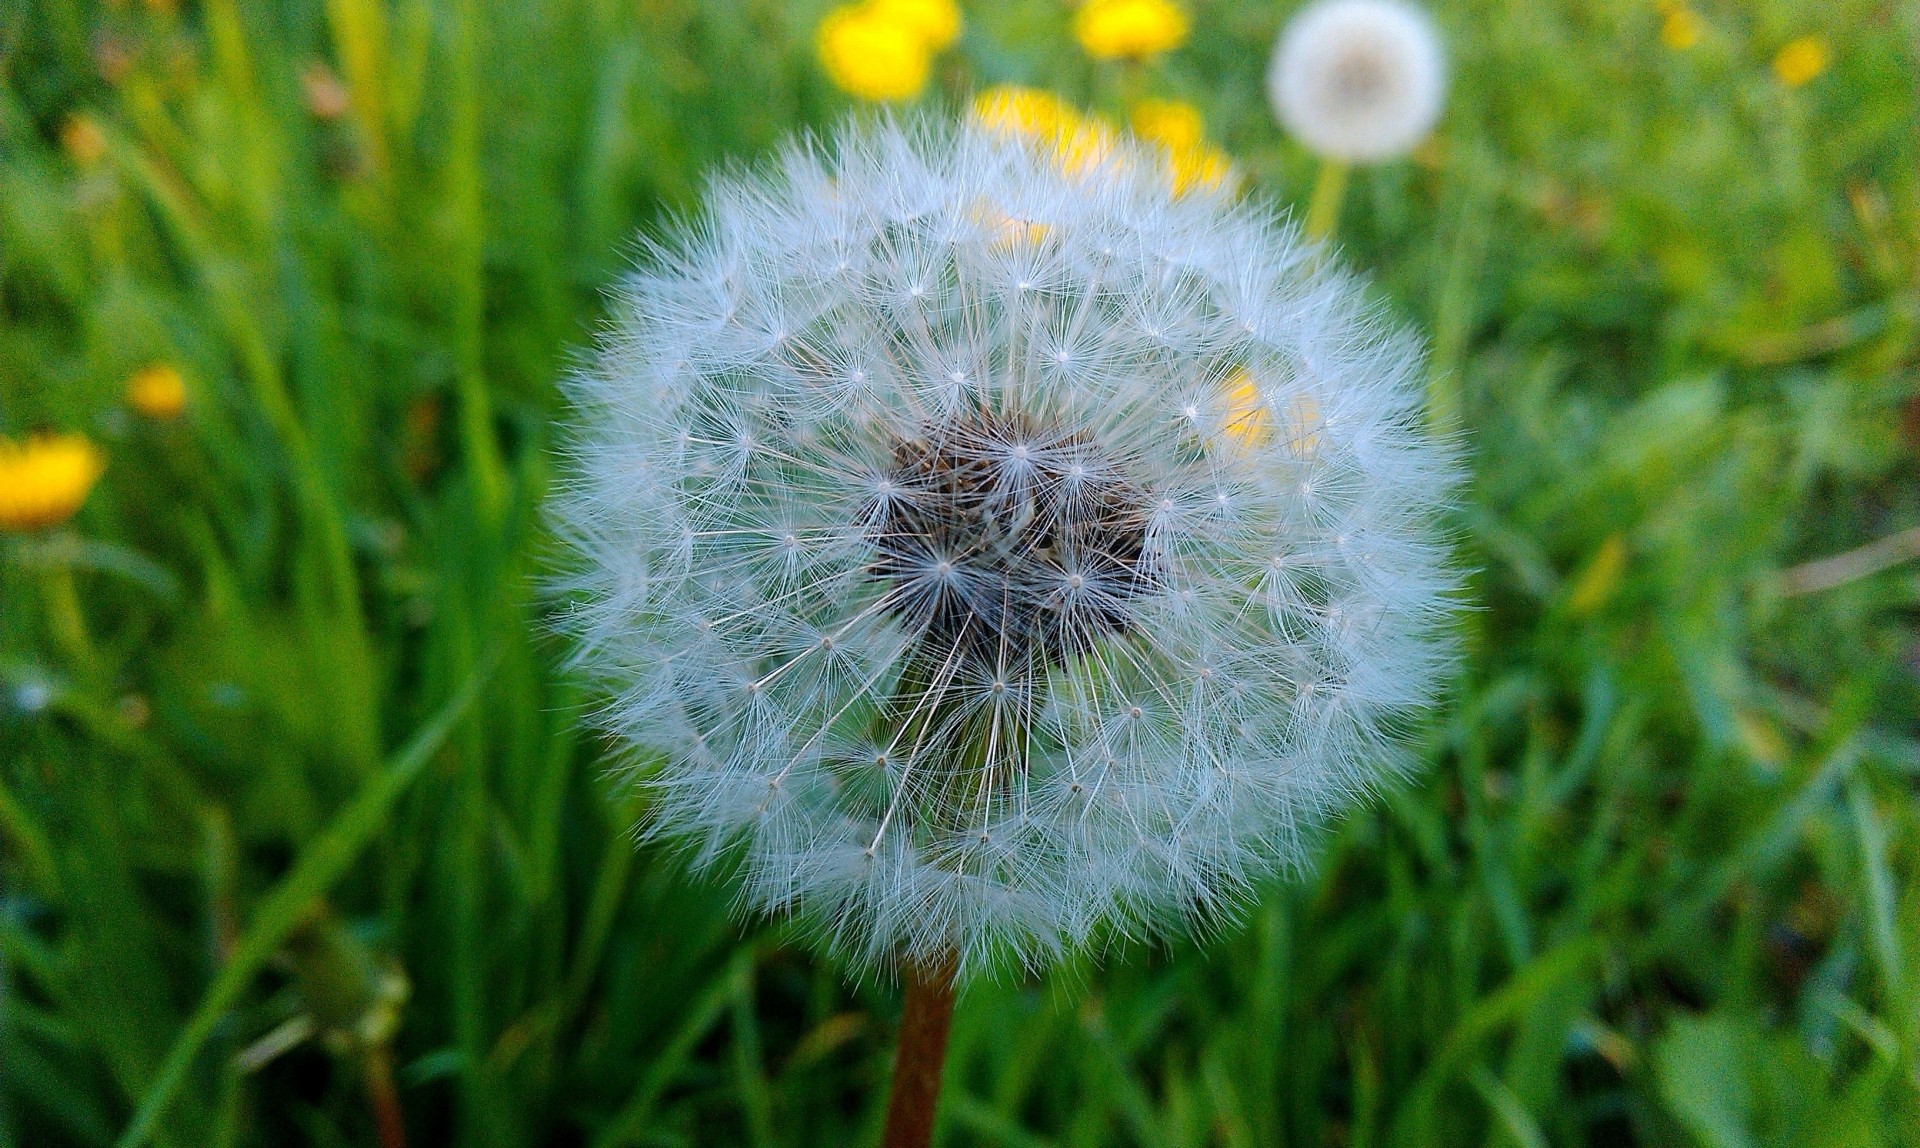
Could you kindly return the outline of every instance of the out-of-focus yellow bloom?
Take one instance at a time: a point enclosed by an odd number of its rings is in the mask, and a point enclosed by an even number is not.
[[[1271,415],[1251,375],[1243,368],[1235,368],[1225,381],[1223,392],[1224,409],[1222,423],[1223,436],[1234,446],[1252,449],[1270,445],[1273,432]]]
[[[1830,64],[1830,52],[1825,39],[1815,34],[1791,40],[1777,52],[1772,63],[1773,71],[1781,83],[1791,88],[1802,86],[1822,74]]]
[[[66,121],[61,132],[61,145],[68,155],[79,167],[91,167],[99,162],[106,152],[106,138],[98,123],[92,116],[85,113],[76,113]]]
[[[1074,32],[1084,51],[1094,58],[1140,58],[1165,52],[1180,46],[1187,39],[1189,24],[1185,11],[1170,0],[1086,0],[1075,15]]]
[[[984,125],[1003,134],[1038,140],[1057,138],[1064,126],[1079,120],[1079,114],[1052,93],[1044,90],[1014,85],[999,85],[980,92],[973,101],[973,115]]]
[[[168,420],[178,417],[184,409],[187,399],[187,390],[180,372],[170,365],[161,364],[147,367],[133,374],[127,384],[126,397],[130,406],[141,414],[154,419]]]
[[[1294,399],[1283,426],[1277,426],[1275,416],[1250,373],[1244,367],[1236,367],[1224,381],[1221,394],[1222,409],[1221,432],[1228,444],[1238,449],[1255,450],[1277,446],[1299,460],[1309,458],[1317,450],[1320,419],[1318,404],[1309,396],[1301,395]]]
[[[1042,90],[1002,84],[978,94],[974,102],[974,115],[980,122],[999,133],[1050,145],[1063,169],[1076,173],[1086,173],[1115,158],[1118,140],[1112,126],[1098,117],[1084,115],[1051,93]]]
[[[1669,8],[1661,24],[1660,39],[1666,47],[1682,52],[1696,45],[1701,37],[1704,25],[1700,16],[1688,6],[1680,5]]]
[[[1108,122],[1098,116],[1082,116],[1075,122],[1064,126],[1058,135],[1056,149],[1061,166],[1068,172],[1078,175],[1088,174],[1118,159],[1119,136]]]
[[[1178,101],[1147,99],[1136,103],[1131,110],[1130,117],[1135,134],[1147,141],[1166,147],[1174,179],[1174,189],[1176,196],[1196,187],[1224,186],[1231,177],[1231,162],[1223,151],[1206,143],[1204,136],[1204,121],[1199,111],[1190,104]]]
[[[986,199],[982,198],[975,201],[971,214],[989,234],[991,244],[995,249],[1006,250],[1022,246],[1036,246],[1045,241],[1051,230],[1046,224],[1008,214]]]
[[[962,13],[954,0],[867,0],[866,7],[873,16],[913,29],[931,52],[945,50],[958,39],[963,27]]]
[[[82,435],[68,434],[33,437],[23,444],[0,439],[0,530],[23,531],[44,529],[65,522],[80,508],[104,469],[104,460],[98,449]]]
[[[1233,180],[1231,161],[1224,151],[1208,145],[1172,153],[1173,178],[1173,189],[1176,196],[1196,188],[1224,187]]]
[[[914,98],[925,88],[930,73],[931,53],[927,40],[914,26],[889,18],[865,4],[843,6],[830,12],[819,26],[816,43],[818,58],[832,83],[857,98],[873,101],[896,101]]]
[[[1130,119],[1133,130],[1142,139],[1161,144],[1176,152],[1198,147],[1204,141],[1204,119],[1196,107],[1183,101],[1152,99],[1144,99],[1135,103],[1130,110]]]

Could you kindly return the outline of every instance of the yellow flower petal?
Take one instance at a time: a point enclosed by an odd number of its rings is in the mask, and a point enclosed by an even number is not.
[[[1781,83],[1791,88],[1797,88],[1816,78],[1826,70],[1830,62],[1830,52],[1825,39],[1815,34],[1792,40],[1779,50],[1772,62],[1773,71]]]
[[[98,449],[82,435],[34,436],[23,444],[0,439],[0,530],[21,531],[44,529],[65,522],[80,508],[104,469],[104,459]]]
[[[1224,381],[1222,393],[1221,434],[1229,445],[1242,450],[1259,450],[1277,445],[1288,454],[1298,459],[1310,458],[1318,449],[1319,407],[1310,395],[1294,397],[1283,428],[1276,425],[1275,415],[1251,374],[1243,368],[1236,368]]]
[[[816,48],[821,65],[834,85],[856,97],[872,101],[901,101],[920,95],[930,77],[931,55],[926,41],[912,26],[881,17],[864,5],[848,5],[831,11],[818,28]]]
[[[1074,21],[1074,34],[1088,55],[1098,59],[1119,58],[1140,58],[1172,50],[1185,42],[1189,29],[1188,19],[1183,9],[1168,0],[1088,0],[1079,8]]]
[[[949,47],[958,39],[963,27],[962,14],[954,0],[868,0],[866,10],[874,17],[910,28],[919,36],[930,51],[937,52]]]
[[[1132,129],[1141,139],[1161,144],[1175,152],[1196,148],[1204,141],[1204,119],[1196,107],[1183,101],[1144,99],[1135,103],[1129,112]]]
[[[1700,16],[1689,7],[1677,6],[1669,9],[1661,25],[1660,36],[1662,43],[1669,48],[1682,52],[1696,45],[1700,39],[1704,25]]]
[[[178,417],[184,409],[187,399],[187,393],[184,381],[178,370],[171,366],[162,364],[147,367],[135,373],[128,381],[126,393],[128,404],[141,414],[151,418],[164,420]]]
[[[1050,91],[1016,85],[999,85],[980,92],[973,101],[973,114],[979,122],[1001,134],[1038,140],[1056,138],[1064,125],[1078,121],[1078,114]]]

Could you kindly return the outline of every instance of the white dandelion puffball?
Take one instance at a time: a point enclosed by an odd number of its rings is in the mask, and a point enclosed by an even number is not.
[[[1443,633],[1455,583],[1436,524],[1456,475],[1451,455],[1421,430],[1418,346],[1379,317],[1269,210],[1202,187],[1178,196],[1161,154],[1124,141],[1092,165],[977,123],[949,127],[881,121],[845,127],[832,142],[794,143],[770,167],[719,179],[698,219],[651,246],[623,288],[596,361],[571,381],[579,421],[555,518],[573,559],[563,624],[608,695],[604,726],[650,759],[636,774],[652,799],[647,831],[736,880],[746,910],[801,917],[825,949],[870,972],[958,955],[961,973],[1045,964],[1079,942],[1199,928],[1244,904],[1253,881],[1303,865],[1309,832],[1406,765],[1397,728],[1432,698],[1452,655]]]
[[[1269,96],[1280,122],[1307,147],[1325,156],[1348,162],[1373,162],[1407,153],[1431,132],[1443,108],[1446,83],[1445,61],[1439,32],[1425,11],[1400,0],[1322,0],[1297,13],[1276,43],[1268,75]]]

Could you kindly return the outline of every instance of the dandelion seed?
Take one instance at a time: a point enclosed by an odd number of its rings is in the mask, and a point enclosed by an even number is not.
[[[770,168],[720,181],[699,224],[661,241],[621,291],[618,330],[570,387],[582,425],[555,518],[574,555],[561,624],[610,697],[600,720],[622,740],[666,757],[644,780],[654,810],[646,831],[734,874],[745,910],[799,916],[823,949],[869,971],[1040,967],[1100,935],[1177,936],[1231,913],[1260,877],[1301,867],[1314,828],[1408,764],[1392,732],[1435,693],[1451,654],[1441,633],[1454,583],[1435,525],[1455,478],[1451,458],[1422,431],[1419,353],[1266,209],[1205,188],[1177,196],[1147,148],[1115,135],[1110,160],[1078,171],[1060,160],[1057,109],[1023,94],[951,128],[881,122],[788,148]],[[1042,240],[1010,244],[993,219],[1042,227]],[[821,277],[822,252],[849,259],[858,275]],[[711,304],[716,282],[738,303],[727,315]]]
[[[98,449],[82,435],[66,434],[30,437],[24,444],[0,439],[0,530],[19,532],[47,529],[65,522],[79,510],[104,469],[104,460]]]
[[[1320,155],[1346,162],[1374,162],[1407,153],[1431,132],[1444,106],[1445,63],[1438,31],[1424,11],[1400,0],[1321,0],[1297,13],[1277,41],[1268,75],[1269,95],[1280,122],[1303,143]]]

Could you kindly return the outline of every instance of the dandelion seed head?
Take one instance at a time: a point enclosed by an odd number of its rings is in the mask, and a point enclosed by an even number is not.
[[[1431,132],[1444,106],[1446,75],[1444,54],[1438,30],[1424,10],[1402,0],[1320,0],[1299,12],[1283,31],[1275,47],[1268,74],[1268,92],[1279,121],[1306,146],[1323,155],[1347,162],[1373,162],[1405,154]]]
[[[1066,165],[1053,144],[977,120],[951,127],[880,120],[791,146],[770,166],[717,181],[702,216],[654,245],[618,294],[616,320],[594,363],[570,380],[579,421],[554,519],[571,553],[559,622],[608,696],[599,719],[622,741],[666,759],[645,775],[651,836],[683,845],[694,865],[729,871],[748,912],[798,915],[826,949],[869,971],[958,949],[963,973],[1043,964],[1102,936],[1167,937],[1228,917],[1261,877],[1303,867],[1314,829],[1407,765],[1395,732],[1435,695],[1451,656],[1443,632],[1455,585],[1436,524],[1456,473],[1419,418],[1419,354],[1265,207],[1218,190],[1175,191],[1139,146],[1116,138],[1113,163]],[[1039,229],[1017,243],[982,220],[1020,219]]]

